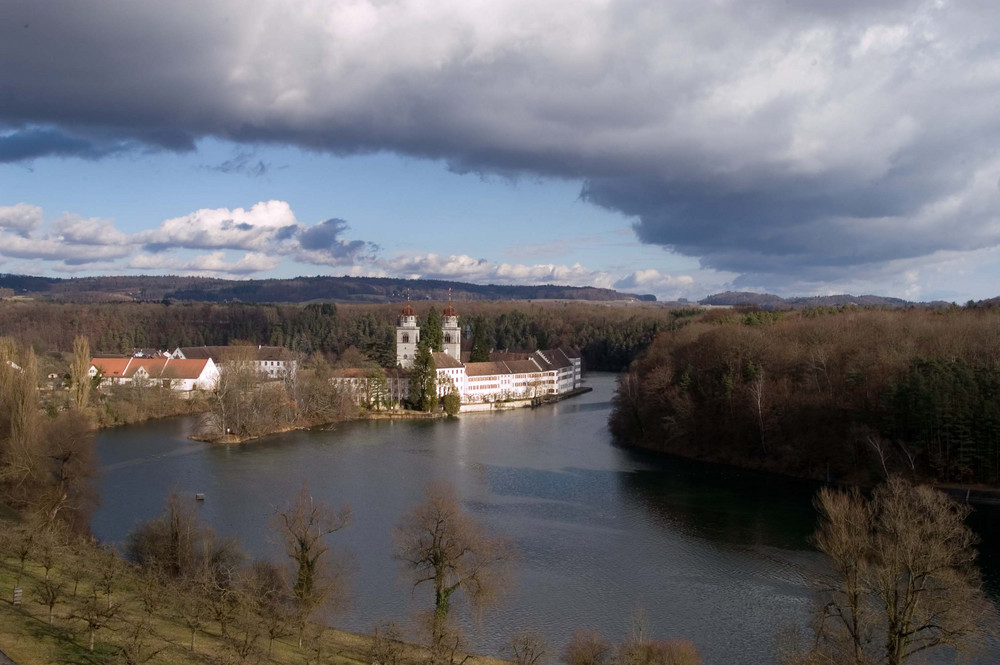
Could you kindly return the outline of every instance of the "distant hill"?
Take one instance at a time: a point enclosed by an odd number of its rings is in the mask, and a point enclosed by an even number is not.
[[[928,302],[914,302],[896,298],[871,295],[862,295],[858,296],[847,294],[783,298],[777,295],[748,292],[738,292],[730,291],[709,296],[698,302],[702,305],[713,306],[751,306],[767,310],[806,309],[816,307],[835,307],[847,305],[855,305],[862,307],[902,308],[915,306],[936,308],[952,306],[950,303],[940,301]]]
[[[294,303],[316,301],[371,303],[391,302],[406,299],[443,301],[449,297],[449,288],[453,300],[543,300],[554,299],[600,301],[632,300],[655,301],[655,296],[628,294],[609,289],[552,285],[520,286],[498,285],[479,285],[453,281],[385,278],[317,276],[286,279],[238,280],[176,276],[112,276],[63,279],[9,274],[0,274],[0,288],[12,289],[15,295],[67,302],[152,301],[168,300],[210,302],[261,302]]]

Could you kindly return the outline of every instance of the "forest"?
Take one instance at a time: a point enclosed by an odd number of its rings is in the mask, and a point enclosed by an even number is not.
[[[897,473],[940,483],[1000,485],[1000,312],[994,308],[955,307],[941,310],[818,309],[783,313],[754,310],[714,310],[686,320],[688,324],[660,334],[621,379],[610,424],[616,439],[625,445],[823,480],[870,485]]]
[[[166,304],[150,303],[61,304],[32,301],[0,301],[0,333],[31,347],[40,355],[69,351],[76,336],[87,337],[95,354],[128,354],[135,348],[172,349],[179,346],[225,345],[236,339],[256,344],[283,346],[306,355],[319,353],[334,362],[352,347],[383,367],[395,367],[395,327],[400,305],[337,305],[330,303],[291,305],[233,303]],[[476,331],[490,349],[527,351],[564,346],[579,349],[589,370],[623,370],[658,332],[669,329],[695,311],[652,306],[615,306],[587,303],[462,302],[459,313],[464,335],[471,338]],[[425,317],[432,307],[442,310],[443,303],[414,303],[418,316]]]
[[[617,301],[633,299],[655,301],[655,296],[626,294],[606,288],[548,285],[484,285],[442,280],[339,276],[319,276],[282,279],[237,280],[176,275],[131,275],[79,277],[69,279],[0,273],[0,297],[22,296],[64,302],[90,303],[147,301],[262,302],[300,303],[324,300],[364,303],[384,303],[409,297],[415,300],[445,299],[451,295],[458,301],[483,300],[562,299],[592,301]]]

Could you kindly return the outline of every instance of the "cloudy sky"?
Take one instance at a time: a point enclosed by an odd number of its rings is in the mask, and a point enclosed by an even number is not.
[[[1000,295],[1000,4],[992,0],[340,0],[45,0],[0,0],[0,271],[63,276],[99,274],[200,274],[239,278],[325,274],[392,275],[500,283],[551,283],[608,286],[667,298],[696,298],[725,289],[765,290],[786,295],[847,292],[960,301]]]

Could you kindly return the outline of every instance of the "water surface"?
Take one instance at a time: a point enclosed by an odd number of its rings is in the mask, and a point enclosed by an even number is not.
[[[586,381],[595,391],[550,407],[497,414],[472,414],[450,421],[355,422],[324,431],[292,432],[237,446],[213,446],[186,440],[194,419],[178,419],[102,432],[99,437],[103,506],[93,517],[93,530],[100,539],[121,542],[133,524],[159,515],[168,492],[207,495],[198,513],[220,532],[237,535],[250,554],[280,557],[282,552],[267,529],[268,518],[307,484],[315,495],[334,505],[352,504],[353,526],[331,537],[331,544],[352,551],[355,563],[353,607],[333,623],[364,632],[383,619],[401,620],[432,602],[425,593],[412,593],[392,556],[391,527],[419,501],[428,480],[452,482],[467,509],[492,529],[513,538],[521,553],[514,588],[498,608],[485,614],[480,626],[466,622],[467,633],[478,649],[495,654],[515,630],[526,628],[541,630],[558,651],[576,628],[596,628],[613,641],[624,638],[632,613],[642,608],[652,637],[692,639],[710,664],[771,663],[773,636],[780,624],[804,622],[811,603],[805,579],[823,564],[806,540],[816,521],[810,502],[815,486],[716,466],[644,456],[612,446],[606,424],[615,382],[612,375],[591,374]]]

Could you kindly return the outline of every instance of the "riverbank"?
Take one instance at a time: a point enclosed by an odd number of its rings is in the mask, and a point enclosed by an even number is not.
[[[192,433],[188,438],[192,440],[216,444],[231,445],[244,443],[261,439],[271,435],[303,430],[320,429],[347,422],[369,420],[436,420],[450,417],[443,411],[426,412],[403,409],[387,409],[385,410],[359,410],[356,416],[347,416],[328,421],[292,424],[270,429],[264,433],[246,436],[228,434],[220,436],[203,432]],[[463,405],[460,414],[486,412],[543,406],[591,392],[594,388],[583,386],[562,394],[545,396],[531,399]]]
[[[232,445],[255,441],[277,434],[314,429],[325,429],[335,425],[349,422],[369,420],[435,420],[449,417],[443,412],[425,412],[399,409],[380,411],[360,411],[355,417],[344,417],[328,421],[293,424],[272,428],[261,434],[242,436],[227,434],[220,436],[203,432],[194,432],[187,437],[191,440],[215,444]]]
[[[687,461],[711,465],[730,470],[751,472],[780,479],[846,488],[856,487],[867,490],[882,482],[884,478],[869,479],[865,482],[842,478],[834,479],[811,473],[796,473],[775,463],[767,464],[744,460],[721,459],[717,456],[690,454],[633,443],[624,443],[615,439],[614,446],[659,459],[681,459]],[[1000,506],[1000,488],[978,484],[940,483],[924,478],[912,478],[915,482],[927,484],[948,495],[957,502],[985,506]]]
[[[316,623],[306,626],[301,647],[296,632],[289,627],[278,632],[270,645],[263,619],[238,608],[228,619],[225,634],[218,623],[205,616],[197,620],[184,613],[186,593],[154,577],[146,577],[119,559],[109,595],[100,570],[108,570],[107,554],[90,545],[80,545],[71,552],[69,546],[59,549],[49,570],[44,569],[39,552],[32,552],[23,568],[17,557],[0,558],[0,661],[24,665],[48,665],[59,662],[153,662],[174,665],[202,665],[206,662],[267,662],[281,665],[323,661],[335,656],[338,663],[369,663],[390,651],[399,665],[426,663],[430,655],[425,647],[400,641],[384,640],[378,643],[372,635],[343,631]],[[507,665],[507,661],[479,655],[468,655],[468,665]],[[50,608],[38,589],[51,589],[55,600]],[[11,600],[16,582],[22,590],[20,605],[14,605]],[[77,576],[73,566],[84,563],[90,572]],[[91,637],[87,616],[94,631]]]

